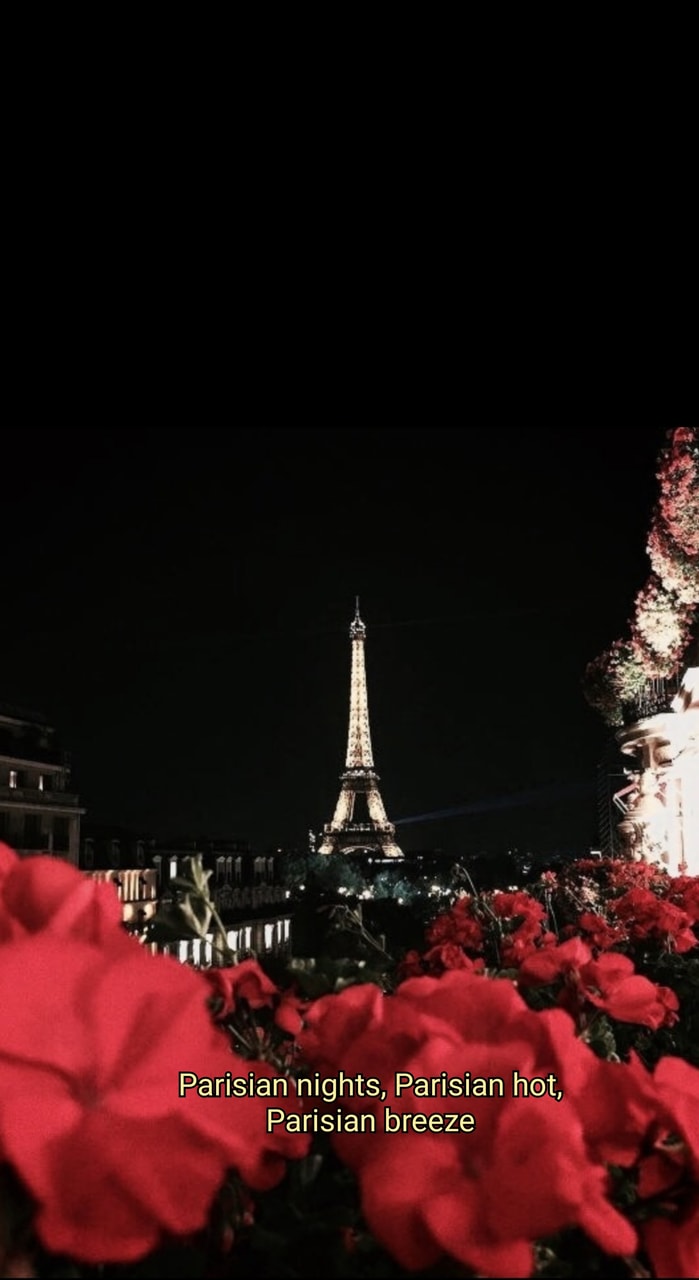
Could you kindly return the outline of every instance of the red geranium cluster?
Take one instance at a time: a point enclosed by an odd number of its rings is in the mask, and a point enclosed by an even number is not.
[[[286,1160],[305,1154],[307,1137],[267,1131],[264,1099],[200,1097],[194,1090],[179,1098],[179,1072],[186,1071],[205,1077],[246,1074],[252,1065],[232,1053],[226,1036],[213,1024],[207,1005],[211,989],[202,975],[167,957],[151,955],[121,928],[121,908],[112,886],[95,882],[61,860],[45,857],[21,860],[3,844],[0,849],[0,1161],[9,1164],[37,1205],[35,1230],[47,1250],[91,1263],[123,1262],[145,1255],[166,1235],[185,1235],[203,1228],[213,1199],[229,1169],[235,1169],[251,1188],[266,1189],[283,1177]],[[277,1074],[267,1063],[255,1063],[259,1075]]]
[[[688,951],[697,945],[697,938],[691,928],[692,919],[688,913],[668,900],[659,897],[648,889],[635,888],[618,898],[610,901],[610,909],[618,919],[624,923],[629,937],[632,941],[651,940],[680,953]]]
[[[459,896],[449,911],[439,915],[425,933],[428,949],[421,955],[416,951],[410,951],[402,961],[401,976],[405,978],[425,974],[437,975],[448,970],[459,969],[483,972],[486,966],[497,969],[517,967],[525,957],[543,947],[554,945],[558,939],[548,926],[546,908],[528,892],[517,890]]]
[[[633,961],[628,956],[606,953],[595,959],[592,950],[579,938],[572,938],[558,946],[549,948],[527,958],[520,967],[517,979],[518,987],[555,984],[559,986],[558,1003],[570,1013],[582,1031],[599,1009],[618,1021],[635,1023],[656,1029],[662,1026],[671,1026],[677,1021],[678,997],[670,988],[656,984],[635,972]]]
[[[564,925],[560,931],[563,938],[580,934],[598,950],[606,950],[613,946],[651,944],[657,950],[684,953],[696,947],[698,939],[692,928],[699,920],[699,877],[669,875],[660,865],[606,858],[598,860],[576,860],[560,874],[552,891],[552,908]]]
[[[534,1268],[533,1242],[571,1226],[581,1228],[606,1254],[632,1256],[641,1238],[660,1275],[692,1275],[699,1260],[699,1233],[685,1235],[685,1218],[694,1223],[698,1212],[699,1132],[692,1103],[699,1098],[699,1072],[677,1059],[664,1059],[653,1077],[635,1058],[627,1064],[602,1061],[576,1036],[573,1022],[563,1010],[532,1012],[508,979],[488,979],[461,971],[406,981],[391,998],[371,986],[358,986],[314,1003],[300,1044],[305,1058],[320,1074],[377,1077],[385,1084],[381,1100],[343,1098],[344,1109],[376,1116],[375,1133],[334,1133],[333,1146],[359,1179],[364,1215],[377,1239],[409,1270],[438,1265],[446,1255],[484,1276],[529,1276]],[[503,1096],[455,1096],[439,1086],[444,1079],[462,1081],[465,1076],[504,1081]],[[612,1165],[625,1172],[640,1208],[638,1229],[613,1203]],[[514,1096],[514,1076],[553,1082],[554,1096]],[[476,1121],[472,1132],[446,1131],[445,1117],[467,1114]],[[382,1120],[386,1109],[405,1120],[405,1131],[385,1134]],[[428,1132],[413,1132],[410,1117],[416,1113],[441,1119]],[[435,1081],[433,1096],[417,1096],[417,1081]],[[416,1091],[400,1086],[410,1076]],[[588,994],[593,995],[591,971],[587,972]],[[668,1271],[668,1258],[682,1268]]]
[[[0,844],[0,1196],[9,1169],[35,1210],[34,1232],[46,1250],[86,1264],[133,1262],[173,1237],[181,1244],[209,1223],[213,1202],[225,1216],[220,1240],[232,1248],[239,1226],[260,1244],[247,1187],[259,1193],[255,1213],[282,1206],[279,1233],[305,1230],[305,1185],[331,1165],[321,1204],[342,1255],[341,1274],[352,1274],[352,1257],[368,1244],[363,1222],[387,1253],[381,1275],[432,1267],[466,1268],[483,1277],[530,1276],[553,1239],[555,1250],[585,1234],[597,1259],[624,1257],[632,1274],[695,1276],[699,1266],[699,1069],[671,1052],[681,1004],[674,989],[643,974],[621,947],[659,956],[660,972],[673,974],[695,942],[691,927],[699,915],[699,880],[597,863],[543,876],[532,889],[464,895],[429,928],[427,950],[403,968],[415,971],[389,995],[369,982],[311,1001],[280,990],[255,960],[200,973],[145,949],[124,931],[115,892],[54,858],[21,859]],[[299,1072],[324,1080],[379,1078],[379,1090],[313,1094],[313,1117],[332,1117],[328,1147],[277,1122],[267,1134],[268,1097],[179,1095],[179,1074],[276,1080],[281,1068],[290,1083]],[[0,1211],[0,1276],[33,1275],[32,1257],[23,1240],[7,1243]],[[351,1112],[373,1118],[374,1128],[352,1133],[337,1121]],[[353,1209],[335,1214],[332,1194],[350,1183]],[[626,1050],[603,1041],[613,1022],[626,1035]],[[287,1116],[301,1113],[293,1083],[283,1094]],[[643,1057],[643,1037],[663,1046],[656,1058]],[[221,1206],[237,1196],[235,1228]],[[281,1181],[289,1161],[305,1157],[292,1178]],[[346,1166],[335,1182],[331,1160]],[[358,1188],[363,1220],[353,1202]]]

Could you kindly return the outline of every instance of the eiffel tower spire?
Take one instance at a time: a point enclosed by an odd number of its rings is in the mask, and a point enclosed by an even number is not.
[[[365,646],[366,628],[359,613],[359,598],[356,597],[355,613],[349,632],[352,647],[349,725],[345,769],[340,778],[341,788],[333,819],[324,826],[324,836],[318,852],[326,855],[334,852],[373,851],[385,857],[403,857],[402,852],[395,842],[395,827],[388,820],[378,786],[379,779],[374,768],[369,719],[365,664]],[[355,807],[360,796],[365,800],[367,813],[358,822],[355,818]]]

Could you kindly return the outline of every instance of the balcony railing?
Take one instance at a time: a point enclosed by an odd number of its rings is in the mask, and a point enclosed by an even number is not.
[[[23,804],[29,803],[34,805],[38,804],[46,807],[65,806],[75,807],[79,805],[79,798],[77,794],[56,790],[42,790],[38,788],[18,788],[0,785],[0,800]]]
[[[673,677],[666,679],[658,678],[649,680],[645,688],[632,700],[624,704],[622,710],[624,725],[629,725],[641,720],[670,711],[672,702],[679,689],[679,677]]]

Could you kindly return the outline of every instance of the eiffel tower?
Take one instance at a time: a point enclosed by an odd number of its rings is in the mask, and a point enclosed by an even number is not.
[[[341,789],[332,821],[324,825],[324,835],[319,850],[320,854],[359,852],[377,853],[383,857],[400,858],[404,855],[395,842],[395,827],[388,820],[378,787],[379,778],[374,769],[369,720],[365,664],[365,644],[366,628],[360,617],[357,596],[355,615],[350,627],[352,651],[349,728],[345,771],[340,775]],[[359,796],[365,799],[366,819],[355,821],[355,807]]]

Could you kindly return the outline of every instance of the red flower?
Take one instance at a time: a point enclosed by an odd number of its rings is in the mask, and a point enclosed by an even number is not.
[[[592,954],[588,946],[577,936],[554,948],[549,948],[532,955],[522,964],[518,976],[519,983],[523,985],[546,985],[554,982],[559,978],[578,973],[592,958]]]
[[[0,846],[0,941],[7,941],[43,931],[62,937],[73,937],[100,946],[118,947],[130,950],[139,945],[122,926],[122,909],[113,885],[98,882],[62,860],[46,856],[19,859],[4,846]]]
[[[678,998],[670,988],[658,985],[643,976],[635,974],[633,962],[626,956],[607,953],[585,965],[580,973],[581,989],[586,1000],[603,1010],[619,1021],[636,1023],[655,1029],[665,1025],[669,1026],[677,1022]]]
[[[537,923],[533,931],[526,922],[503,942],[502,951],[502,963],[505,968],[517,968],[530,956],[536,954],[548,948],[556,946],[558,940],[555,934],[549,931],[541,933],[541,926]]]
[[[227,1169],[234,1166],[250,1186],[262,1189],[275,1184],[284,1173],[284,1157],[304,1155],[309,1139],[284,1133],[266,1134],[266,1099],[197,1096],[196,1089],[179,1098],[179,1073],[185,1071],[204,1077],[246,1076],[252,1065],[231,1053],[205,1008],[207,987],[200,975],[165,957],[153,957],[135,944],[125,951],[101,950],[72,939],[43,934],[3,947],[0,982],[3,1027],[0,1042],[0,1157],[10,1163],[38,1203],[36,1229],[46,1248],[89,1263],[133,1261],[155,1247],[163,1234],[188,1234],[201,1228]],[[254,1063],[256,1075],[276,1075],[266,1064]]]
[[[429,971],[436,974],[449,970],[455,970],[460,969],[472,972],[482,972],[484,968],[484,963],[483,959],[471,960],[460,947],[452,943],[444,943],[444,944],[432,947],[424,956],[424,961],[429,967]]]
[[[697,945],[697,939],[689,926],[691,922],[687,913],[667,900],[659,898],[648,889],[636,888],[610,903],[610,908],[625,924],[632,940],[652,939],[662,942],[665,947],[683,953]]]
[[[578,1017],[586,1004],[595,1006],[619,1021],[639,1023],[653,1029],[676,1022],[679,1003],[676,994],[668,988],[659,986],[643,976],[635,974],[633,962],[626,956],[607,953],[594,960],[588,946],[578,938],[573,938],[557,947],[539,952],[525,960],[520,969],[518,979],[522,985],[546,985],[563,978],[564,984],[558,1000],[574,1017]]]
[[[400,963],[398,969],[399,982],[411,977],[423,976],[425,970],[420,952],[415,949],[408,950]]]
[[[641,1227],[643,1242],[658,1277],[696,1277],[699,1273],[699,1095],[699,1071],[683,1060],[669,1056],[661,1059],[655,1069],[653,1079],[657,1090],[658,1114],[653,1129],[655,1139],[652,1152],[641,1160],[638,1187],[640,1196],[654,1198],[662,1207],[662,1214],[648,1217]]]
[[[427,930],[426,940],[432,947],[444,943],[455,944],[474,951],[481,950],[484,936],[482,926],[473,915],[472,899],[468,894],[458,898],[450,911],[437,916]]]
[[[542,904],[522,890],[513,892],[495,892],[492,897],[492,907],[495,914],[502,918],[517,917],[523,917],[527,920],[535,922],[543,921],[546,917],[546,911]]]
[[[385,1100],[345,1097],[340,1101],[347,1110],[373,1111],[378,1123],[373,1134],[333,1134],[338,1155],[358,1174],[365,1218],[376,1237],[404,1267],[415,1269],[438,1265],[446,1254],[484,1276],[529,1276],[533,1267],[532,1241],[568,1226],[581,1226],[610,1254],[631,1254],[636,1246],[636,1232],[607,1199],[607,1173],[601,1156],[587,1141],[580,1107],[591,1081],[600,1082],[599,1059],[575,1037],[572,1021],[561,1010],[539,1015],[528,1009],[510,981],[482,978],[459,969],[438,979],[418,978],[404,982],[393,996],[384,997],[372,986],[350,988],[338,995],[321,998],[310,1010],[301,1043],[307,1061],[324,1075],[378,1076],[386,1092]],[[467,1069],[470,1075],[503,1079],[504,1097],[422,1096],[399,1090],[395,1074],[462,1080]],[[476,1122],[473,1132],[384,1132],[384,1108],[398,1116],[472,1115]],[[512,1096],[513,1072],[528,1078],[555,1075],[563,1097]],[[608,1133],[616,1144],[619,1107],[604,1111],[597,1092],[597,1147]],[[627,1068],[612,1064],[622,1076]]]
[[[308,1002],[291,990],[287,990],[282,993],[277,1007],[275,1011],[274,1020],[277,1026],[289,1036],[295,1039],[300,1033],[303,1026],[304,1016],[307,1010]]]
[[[699,922],[699,876],[679,876],[672,879],[668,896],[671,901],[688,915],[689,920],[693,924]]]
[[[610,925],[602,915],[587,911],[582,913],[579,918],[579,928],[591,945],[599,950],[604,951],[625,940],[626,935],[623,927]]]
[[[236,965],[224,968],[215,968],[204,970],[203,975],[212,989],[212,994],[222,1000],[222,1006],[216,1010],[215,1016],[220,1019],[229,1016],[235,1008],[237,1001],[245,999],[251,1008],[273,1007],[279,994],[278,989],[265,973],[255,959],[247,959]]]

